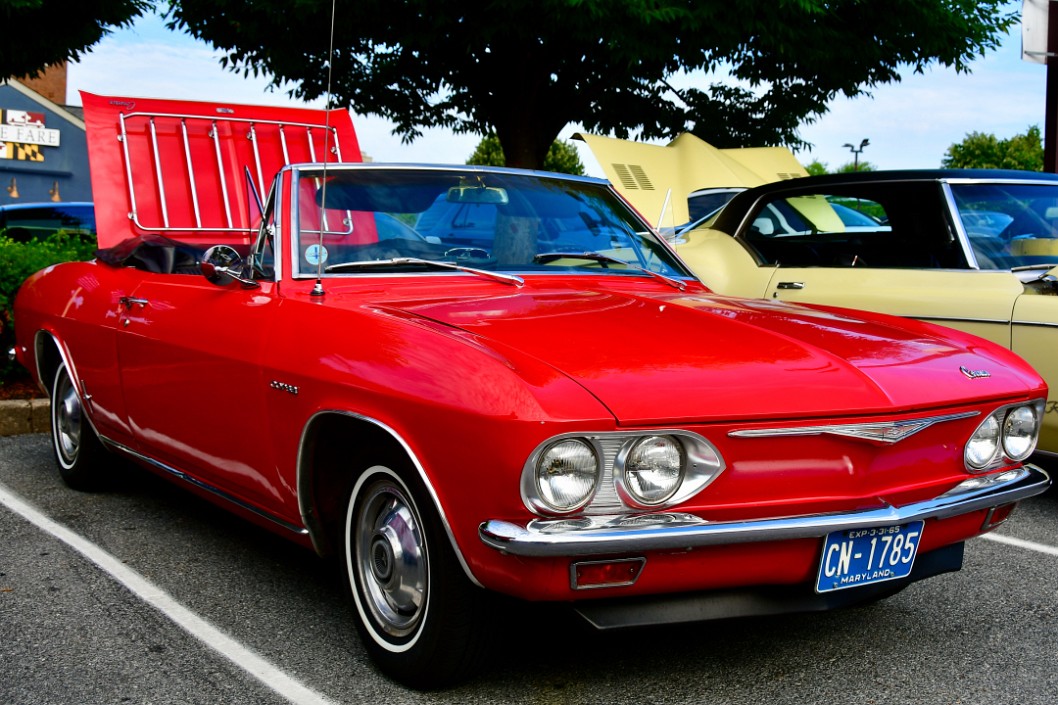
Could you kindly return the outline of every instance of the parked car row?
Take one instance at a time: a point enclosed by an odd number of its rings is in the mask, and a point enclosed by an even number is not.
[[[964,543],[1006,521],[1019,501],[1045,491],[1051,479],[1031,462],[1048,402],[1044,379],[1007,347],[927,322],[767,298],[733,298],[707,287],[665,240],[606,181],[506,169],[360,164],[339,161],[359,152],[347,114],[84,95],[101,252],[95,261],[54,266],[26,280],[17,300],[17,357],[51,393],[53,451],[62,477],[75,489],[105,487],[116,453],[344,565],[362,641],[382,672],[413,687],[434,688],[468,676],[488,649],[495,594],[555,604],[600,629],[831,608],[885,598],[918,580],[961,569]],[[776,206],[781,228],[770,236],[792,248],[815,227]],[[742,221],[715,242],[749,253]],[[867,218],[880,236],[898,232],[893,213]],[[746,212],[755,214],[769,204],[747,196]],[[697,230],[680,247],[700,246]]]
[[[0,205],[0,235],[17,242],[39,241],[59,232],[89,239],[95,238],[95,221],[93,204],[89,202],[60,202],[58,203],[24,203]]]

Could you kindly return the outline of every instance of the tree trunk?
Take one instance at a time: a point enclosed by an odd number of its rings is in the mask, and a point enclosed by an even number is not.
[[[501,130],[498,126],[497,133],[504,155],[506,166],[515,168],[534,169],[541,169],[548,149],[555,136],[551,137],[542,149],[537,143],[541,138],[527,129]]]
[[[539,221],[534,218],[501,214],[497,218],[494,244],[492,255],[500,265],[516,266],[531,262],[533,257],[537,252],[537,243],[539,235]]]
[[[543,167],[544,160],[551,145],[557,137],[562,125],[553,128],[545,121],[531,119],[528,115],[520,112],[512,119],[497,121],[496,132],[504,153],[505,165],[509,167],[539,170]]]

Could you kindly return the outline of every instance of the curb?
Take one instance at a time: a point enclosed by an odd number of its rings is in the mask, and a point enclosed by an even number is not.
[[[45,398],[23,400],[0,400],[0,436],[7,436],[32,433],[42,433],[50,431],[50,407],[49,400]]]

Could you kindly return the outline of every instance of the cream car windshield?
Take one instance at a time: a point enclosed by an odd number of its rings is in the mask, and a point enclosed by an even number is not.
[[[952,184],[951,189],[963,227],[974,251],[979,267],[983,269],[1010,269],[1020,267],[1042,267],[1058,265],[1058,185],[1006,183],[973,183],[969,184]]]
[[[665,244],[621,201],[604,185],[591,181],[507,171],[394,168],[330,169],[326,171],[298,171],[296,249],[299,259],[296,273],[305,276],[345,276],[384,272],[452,271],[450,265],[495,272],[550,273],[560,270],[582,273],[614,273],[644,276],[643,270],[673,278],[693,278]]]

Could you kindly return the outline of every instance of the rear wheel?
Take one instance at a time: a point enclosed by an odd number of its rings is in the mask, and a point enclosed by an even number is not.
[[[350,493],[346,515],[345,561],[358,615],[357,627],[364,645],[382,672],[395,680],[420,690],[448,686],[467,677],[483,651],[486,623],[483,592],[471,584],[462,570],[442,526],[421,485],[410,470],[396,464],[371,466],[361,474]]]
[[[50,406],[51,432],[54,453],[62,479],[71,488],[86,491],[97,489],[103,484],[102,460],[106,452],[86,417],[80,397],[64,363],[61,363],[52,381]]]

